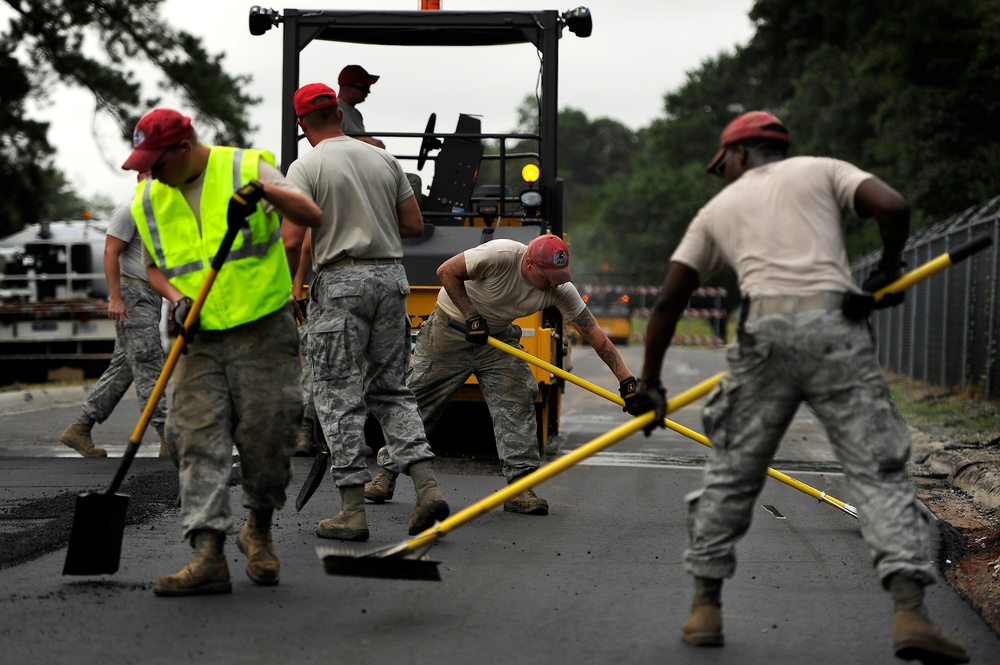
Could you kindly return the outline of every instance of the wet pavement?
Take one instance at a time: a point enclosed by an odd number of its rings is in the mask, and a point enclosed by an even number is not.
[[[83,402],[50,395],[13,408],[0,400],[0,598],[0,647],[7,662],[154,663],[354,662],[463,663],[761,663],[870,664],[895,662],[891,652],[891,600],[878,587],[855,519],[782,483],[768,481],[752,528],[739,547],[739,571],[723,588],[726,647],[706,651],[680,642],[679,629],[689,607],[691,583],[680,562],[685,541],[683,495],[698,486],[705,447],[669,430],[634,436],[540,485],[536,491],[550,502],[551,514],[540,518],[492,510],[442,538],[429,552],[440,563],[441,583],[327,575],[315,548],[332,543],[313,536],[316,523],[340,508],[333,485],[327,480],[300,514],[290,505],[277,514],[274,536],[283,571],[279,587],[257,587],[243,576],[244,560],[229,537],[226,551],[235,589],[230,596],[164,599],[150,593],[156,577],[182,567],[191,552],[179,539],[175,476],[170,461],[158,459],[150,434],[122,490],[131,494],[120,570],[115,575],[64,577],[61,573],[76,493],[101,488],[111,479],[139,411],[133,397],[123,403],[109,422],[95,429],[95,441],[109,449],[109,459],[79,459],[55,440]],[[812,414],[801,412],[772,466],[811,486],[849,502],[844,483]],[[930,614],[951,635],[965,642],[976,663],[996,662],[1000,638],[952,587],[943,581],[927,591]],[[628,420],[616,405],[567,385],[559,443],[565,453]],[[503,487],[495,463],[442,458],[438,478],[454,512]],[[403,543],[414,497],[411,485],[402,477],[392,503],[367,507],[372,548]],[[668,363],[667,386],[675,394],[723,368],[719,352],[673,349]],[[617,382],[590,351],[576,348],[573,373],[613,391]],[[700,432],[700,402],[673,415],[678,423]],[[312,459],[294,458],[293,499]],[[238,484],[229,489],[238,524],[242,523]],[[641,349],[625,348],[626,361],[637,371]],[[15,549],[23,553],[17,566],[7,555]]]

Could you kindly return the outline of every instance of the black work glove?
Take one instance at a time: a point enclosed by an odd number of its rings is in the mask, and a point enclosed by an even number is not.
[[[230,211],[236,212],[243,219],[245,219],[255,212],[258,202],[264,197],[265,193],[263,184],[256,180],[252,180],[247,184],[234,193],[230,200],[229,207]]]
[[[854,321],[866,320],[873,310],[891,307],[902,303],[904,299],[904,292],[885,295],[876,303],[872,294],[899,279],[906,264],[902,261],[894,271],[885,270],[880,264],[868,277],[862,285],[863,293],[857,293],[849,292],[845,294],[842,310],[847,318]]]
[[[629,397],[635,393],[637,389],[637,381],[634,376],[631,376],[620,382],[619,391],[621,398],[627,402]],[[627,412],[627,408],[623,407],[623,411]]]
[[[868,318],[874,308],[874,299],[870,293],[861,293],[847,292],[844,296],[844,300],[842,304],[842,311],[846,318],[852,321],[862,321]]]
[[[489,334],[489,328],[486,319],[478,314],[466,320],[466,341],[479,345],[487,345]]]
[[[193,305],[193,300],[188,297],[184,297],[171,303],[168,321],[168,332],[175,335],[179,334],[184,338],[187,345],[191,343],[200,326],[197,318],[193,323],[190,328],[185,328],[185,322],[190,311]]]
[[[874,293],[887,286],[901,277],[903,268],[906,264],[901,262],[894,270],[887,270],[880,264],[875,271],[872,272],[862,285],[862,289],[870,293]],[[879,300],[873,304],[873,309],[882,309],[898,305],[904,301],[905,292],[886,294]]]
[[[658,381],[651,385],[645,381],[640,381],[637,387],[637,391],[625,398],[625,411],[634,416],[640,416],[652,410],[655,411],[655,417],[652,423],[643,429],[644,434],[648,437],[656,427],[666,427],[664,421],[666,413],[666,391]]]

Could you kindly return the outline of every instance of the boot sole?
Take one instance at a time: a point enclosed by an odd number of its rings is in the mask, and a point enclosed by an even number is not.
[[[317,528],[315,532],[317,536],[321,538],[342,540],[349,541],[368,541],[370,534],[368,529],[344,531],[324,530]]]
[[[391,500],[394,494],[390,493],[384,496],[372,493],[366,491],[364,495],[365,499],[370,502],[376,504],[382,504],[387,502]]]
[[[510,507],[506,504],[504,504],[503,510],[512,513],[528,515],[537,515],[542,516],[547,515],[549,511],[547,506],[541,506],[526,510],[518,509],[514,507]]]
[[[894,643],[895,657],[908,661],[919,660],[925,664],[944,665],[951,665],[971,662],[969,656],[963,652],[957,652],[939,643],[918,638],[907,638]]]
[[[277,576],[273,578],[263,578],[253,575],[248,565],[245,571],[247,576],[251,581],[260,586],[276,586],[279,582],[279,577]],[[240,552],[248,557],[246,548],[242,538],[239,533],[237,536],[237,546]]]
[[[208,584],[186,589],[159,589],[154,587],[153,591],[154,595],[165,597],[176,597],[200,595],[229,594],[232,592],[232,586],[230,581]]]
[[[412,536],[416,535],[431,527],[437,522],[447,518],[450,513],[450,508],[446,502],[442,500],[437,500],[430,504],[425,511],[423,516],[416,522],[412,522],[408,527],[408,534]]]
[[[682,634],[682,640],[687,643],[696,646],[703,646],[716,647],[724,645],[724,637],[722,633],[692,633],[692,634]]]
[[[75,451],[85,458],[90,458],[107,457],[107,450],[96,447],[92,448],[92,453],[90,455],[82,450],[75,445],[61,438],[59,440],[62,444]],[[98,452],[93,452],[94,451],[100,451]]]

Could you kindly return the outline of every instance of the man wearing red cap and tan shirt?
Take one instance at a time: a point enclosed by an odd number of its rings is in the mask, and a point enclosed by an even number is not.
[[[752,512],[777,446],[802,401],[807,402],[826,429],[857,506],[862,535],[869,543],[878,577],[895,602],[894,649],[897,658],[939,663],[963,663],[969,660],[963,646],[940,632],[926,616],[923,587],[936,579],[929,549],[927,516],[907,478],[906,463],[910,449],[907,425],[892,401],[876,357],[867,317],[873,307],[898,304],[902,297],[874,304],[870,295],[900,275],[902,250],[908,236],[910,212],[905,198],[876,177],[836,158],[786,157],[791,138],[785,126],[770,113],[755,111],[738,116],[723,130],[720,149],[707,171],[724,179],[728,185],[699,211],[673,255],[647,327],[645,360],[638,391],[625,406],[635,416],[655,409],[662,416],[666,396],[660,382],[661,367],[679,318],[698,284],[727,263],[736,270],[744,299],[737,341],[728,351],[729,370],[704,410],[705,430],[714,445],[705,468],[703,487],[687,496],[689,543],[684,555],[685,568],[696,578],[692,612],[682,627],[682,640],[697,646],[722,646],[721,582],[736,573],[735,545],[750,526]],[[880,265],[859,290],[852,281],[844,240],[844,214],[849,211],[877,221],[884,246]]]
[[[364,133],[366,131],[362,115],[355,106],[364,102],[371,91],[371,86],[379,80],[380,76],[369,74],[361,65],[348,65],[341,70],[338,79],[338,99],[342,114],[341,128],[343,132],[351,134],[354,138],[383,149],[385,144],[380,140]]]
[[[371,477],[366,460],[364,426],[369,411],[378,419],[387,440],[399,451],[403,469],[413,480],[417,500],[407,530],[413,536],[449,515],[449,507],[438,488],[430,449],[412,392],[405,386],[403,374],[409,354],[406,296],[410,290],[402,263],[402,237],[420,237],[424,221],[400,162],[387,152],[351,138],[341,132],[341,114],[336,93],[326,84],[314,83],[301,87],[292,98],[298,123],[313,149],[288,166],[288,182],[313,197],[323,210],[323,226],[312,230],[311,245],[315,274],[308,291],[309,330],[304,353],[312,375],[313,405],[318,422],[331,449],[331,473],[341,494],[342,508],[336,516],[319,521],[316,532],[319,537],[355,541],[368,540],[369,532],[364,506],[364,485]]]
[[[160,596],[181,596],[231,592],[231,583],[222,544],[233,524],[228,491],[233,444],[240,453],[243,503],[249,514],[236,542],[247,557],[247,575],[255,584],[269,586],[279,583],[279,567],[270,532],[273,511],[283,506],[290,477],[290,458],[302,413],[298,336],[289,305],[292,281],[288,257],[298,260],[299,246],[284,247],[279,214],[289,223],[318,227],[323,213],[308,196],[284,184],[270,152],[201,144],[188,118],[171,109],[155,109],[138,121],[133,136],[134,149],[122,168],[152,173],[137,189],[131,211],[143,240],[146,268],[152,288],[171,301],[171,321],[187,338],[187,347],[174,372],[173,400],[166,422],[166,438],[179,463],[182,534],[195,550],[192,560],[177,573],[159,578],[153,592]],[[225,235],[231,205],[245,221],[200,311],[198,331],[184,330],[183,323]],[[232,194],[248,184],[252,187],[240,202]]]
[[[568,246],[558,237],[550,234],[537,237],[528,244],[506,239],[493,240],[456,255],[441,265],[436,272],[442,284],[434,310],[421,326],[407,373],[407,383],[416,396],[426,430],[431,430],[452,398],[470,376],[475,374],[493,420],[497,449],[508,485],[537,469],[540,463],[536,426],[535,403],[539,387],[527,362],[486,344],[489,335],[520,349],[521,328],[512,321],[554,306],[598,353],[620,382],[620,391],[623,397],[635,391],[635,381],[618,352],[583,301],[571,280]],[[374,480],[366,487],[366,498],[379,504],[391,498],[399,466],[395,450],[388,444],[379,451],[378,462],[382,467]],[[549,504],[529,489],[505,502],[504,511],[546,516]],[[460,332],[449,326],[449,320],[464,322],[467,333]]]

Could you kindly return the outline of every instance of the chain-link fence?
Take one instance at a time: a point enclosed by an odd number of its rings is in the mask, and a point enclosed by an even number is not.
[[[870,318],[877,338],[879,363],[887,370],[948,388],[972,389],[974,393],[986,399],[1000,399],[1000,364],[997,357],[997,332],[1000,325],[997,244],[1000,239],[1000,195],[987,203],[967,210],[941,223],[922,229],[909,239],[902,257],[911,270],[980,236],[987,236],[993,239],[993,250],[978,253],[909,288],[902,305],[877,311]],[[859,285],[875,267],[882,253],[875,252],[857,261],[852,267],[854,279]]]

